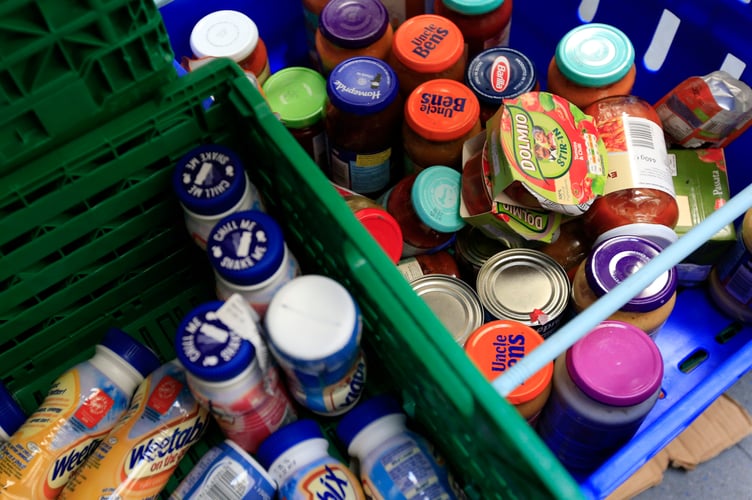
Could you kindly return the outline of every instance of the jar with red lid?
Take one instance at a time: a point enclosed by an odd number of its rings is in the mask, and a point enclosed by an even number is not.
[[[250,73],[255,77],[259,85],[263,85],[270,74],[270,69],[268,55],[266,47],[259,35],[258,28],[254,21],[241,12],[233,10],[221,10],[210,13],[199,20],[192,29],[190,36],[190,48],[197,59],[184,58],[182,62],[184,67],[189,71],[194,70],[198,67],[215,58],[228,58],[234,60],[245,72]]]
[[[380,195],[400,177],[399,160],[395,161],[394,146],[399,146],[399,135],[403,107],[395,74],[388,64],[378,59],[369,57],[357,57],[345,61],[337,66],[329,76],[327,86],[328,99],[325,121],[330,150],[331,181],[361,194],[373,197]]]
[[[420,84],[429,80],[443,78],[459,81],[463,80],[466,61],[464,46],[464,38],[458,27],[451,21],[441,16],[430,14],[424,14],[406,20],[395,32],[391,51],[387,62],[392,66],[398,78],[402,95],[407,96]]]
[[[397,263],[397,268],[406,280],[411,281],[428,274],[440,274],[460,278],[460,271],[456,260],[449,251],[443,250],[429,254],[421,254],[404,258]]]
[[[471,59],[484,50],[492,47],[508,45],[512,13],[512,0],[434,0],[434,13],[446,17],[456,24],[464,36],[468,51],[468,58]]]
[[[316,50],[320,60],[322,73],[326,75],[337,65],[350,58],[365,56],[386,60],[391,50],[393,35],[393,31],[386,8],[380,0],[332,0],[323,7],[319,19],[319,25],[315,37]]]
[[[447,79],[434,79],[421,84],[412,91],[405,101],[404,120],[402,131],[405,167],[406,173],[418,172],[431,165],[444,165],[460,171],[462,167],[462,149],[465,141],[481,132],[479,101],[470,89],[461,82]]]
[[[587,229],[594,237],[616,227],[636,223],[662,224],[672,229],[676,225],[679,215],[670,164],[660,119],[650,104],[637,96],[615,96],[599,100],[582,110],[593,117],[600,136],[606,148],[609,174],[606,179],[603,196],[596,198],[584,215]]]
[[[403,178],[378,200],[398,222],[402,230],[404,243],[402,257],[435,252],[448,248],[453,244],[455,233],[466,225],[459,213],[460,172],[445,166],[437,165],[429,167],[417,174],[412,174]]]
[[[590,23],[581,25],[566,33],[558,43],[554,55],[549,63],[547,78],[547,90],[568,100],[581,109],[602,98],[618,95],[630,95],[635,82],[636,70],[634,62],[635,51],[631,42],[625,33],[613,26],[601,23]]]

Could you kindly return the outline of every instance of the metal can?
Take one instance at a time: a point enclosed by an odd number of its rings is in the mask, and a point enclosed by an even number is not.
[[[496,238],[492,238],[484,233],[479,227],[467,225],[457,233],[454,245],[454,251],[456,260],[463,278],[470,286],[475,286],[478,272],[484,263],[492,256],[501,251],[511,248],[518,248],[522,244],[513,237],[506,239]]]
[[[501,251],[486,261],[479,271],[476,284],[476,289],[481,303],[489,315],[488,320],[503,319],[517,321],[533,328],[545,338],[551,335],[561,323],[567,310],[571,286],[565,270],[554,259],[538,250],[520,248]]]
[[[452,276],[436,274],[429,274],[418,278],[411,282],[412,288],[426,303],[450,333],[458,344],[462,346],[470,334],[482,325],[484,321],[484,311],[478,296],[470,286],[460,279]]]

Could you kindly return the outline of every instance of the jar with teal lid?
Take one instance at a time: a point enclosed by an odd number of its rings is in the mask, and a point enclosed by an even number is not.
[[[636,68],[634,61],[635,55],[634,47],[626,34],[614,26],[600,23],[590,23],[581,25],[567,32],[558,43],[554,55],[549,64],[547,78],[547,90],[568,100],[581,109],[600,99],[618,95],[629,95],[635,82]]]
[[[379,201],[398,222],[403,234],[403,258],[415,255],[438,252],[451,246],[454,242],[457,232],[466,225],[459,212],[461,173],[447,166],[435,165],[403,178],[392,188],[383,195]]]
[[[512,13],[512,0],[434,0],[433,8],[435,14],[445,17],[456,24],[464,37],[465,43],[468,49],[468,61],[486,49],[499,46],[508,46]]]
[[[328,174],[329,169],[328,144],[324,122],[325,111],[327,98],[325,78],[318,72],[309,68],[294,66],[281,69],[270,76],[263,86],[263,90],[270,108],[319,167]]]

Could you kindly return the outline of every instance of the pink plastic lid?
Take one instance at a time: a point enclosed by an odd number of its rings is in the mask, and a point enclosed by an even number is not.
[[[594,400],[611,406],[630,406],[639,404],[646,400],[660,388],[664,367],[660,352],[653,340],[644,331],[633,325],[619,321],[605,320],[571,347],[566,356],[566,365],[570,376],[578,388]]]

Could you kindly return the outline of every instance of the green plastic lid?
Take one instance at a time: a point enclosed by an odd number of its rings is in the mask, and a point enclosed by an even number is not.
[[[326,81],[322,75],[314,70],[304,67],[293,66],[281,69],[270,76],[264,84],[262,88],[272,111],[277,114],[286,127],[294,129],[300,129],[313,125],[324,117],[325,107],[327,97],[326,86]]]
[[[577,84],[590,87],[598,87],[615,83],[628,73],[634,62],[635,51],[629,38],[620,30],[610,25],[598,23],[591,23],[578,26],[564,35],[557,45],[555,56],[557,65],[562,74],[571,81]]]
[[[488,13],[496,9],[504,3],[504,0],[442,0],[445,6],[450,9],[461,14],[468,15],[479,15]]]

